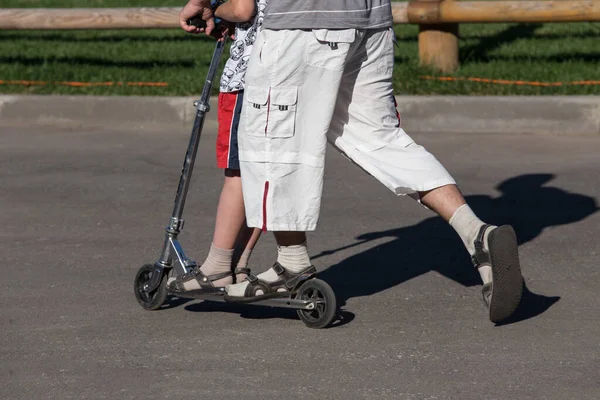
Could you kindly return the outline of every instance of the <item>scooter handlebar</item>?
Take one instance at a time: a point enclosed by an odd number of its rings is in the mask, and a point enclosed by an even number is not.
[[[191,26],[195,26],[197,28],[206,28],[206,21],[205,21],[200,17],[202,16],[195,16],[189,19],[188,18],[187,24]]]

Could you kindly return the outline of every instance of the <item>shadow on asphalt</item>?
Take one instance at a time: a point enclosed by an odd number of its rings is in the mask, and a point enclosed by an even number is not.
[[[524,285],[522,298],[518,308],[510,318],[495,325],[502,326],[507,325],[529,319],[541,314],[548,309],[561,298],[558,296],[547,296],[534,294]]]
[[[341,307],[350,298],[373,295],[431,271],[435,271],[465,286],[481,285],[480,278],[462,244],[459,238],[448,224],[439,217],[432,217],[416,225],[384,231],[367,233],[357,237],[358,242],[336,249],[323,252],[314,256],[312,260],[361,244],[386,238],[391,240],[349,257],[323,271],[319,276],[333,287]],[[573,223],[585,219],[597,211],[598,207],[594,198],[545,185],[555,177],[551,174],[527,174],[508,179],[496,187],[502,194],[498,197],[483,195],[466,196],[466,200],[481,219],[495,225],[508,224],[513,226],[517,234],[519,246],[538,237],[545,228]],[[534,317],[544,312],[561,298],[538,295],[525,289],[521,304],[513,318],[503,324],[520,321]],[[527,260],[522,260],[522,268],[527,271]]]
[[[376,240],[390,238],[388,242],[354,255],[332,266],[320,273],[319,278],[329,283],[335,291],[339,307],[343,307],[349,298],[373,295],[431,271],[435,271],[467,287],[481,285],[480,278],[459,238],[448,224],[439,217],[434,217],[412,226],[364,234],[357,237],[358,242],[336,249],[325,251],[313,256],[312,260]],[[498,197],[483,195],[466,196],[467,202],[482,220],[495,225],[510,224],[516,230],[519,246],[538,237],[545,228],[573,223],[587,218],[598,210],[596,200],[591,197],[566,191],[556,187],[544,186],[555,177],[551,174],[527,174],[508,179],[496,187],[502,194]],[[232,312],[249,319],[298,319],[295,310],[258,306],[217,303],[206,301],[187,305],[185,310],[197,312]],[[560,296],[547,296],[533,293],[525,286],[520,306],[511,318],[498,325],[505,325],[532,318],[543,313],[559,300]],[[331,327],[346,325],[354,319],[354,314],[346,310],[341,310]],[[164,308],[181,306],[190,300],[174,298]],[[521,260],[523,270],[527,270],[527,260]]]
[[[238,314],[243,318],[252,319],[269,319],[273,318],[280,319],[290,319],[299,320],[296,310],[264,306],[242,305],[238,304],[215,302],[207,301],[192,303],[184,308],[188,311],[205,313],[208,312],[226,312]],[[336,317],[333,321],[327,328],[333,328],[342,326],[352,321],[355,317],[354,313],[344,310],[338,310]],[[180,301],[185,299],[176,299]]]

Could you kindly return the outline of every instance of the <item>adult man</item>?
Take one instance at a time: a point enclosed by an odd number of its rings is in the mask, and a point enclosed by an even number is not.
[[[230,302],[266,297],[287,290],[298,275],[315,272],[308,255],[305,232],[316,228],[320,207],[325,151],[327,141],[399,196],[409,194],[447,220],[460,236],[483,280],[483,296],[492,322],[499,322],[513,314],[521,299],[522,283],[515,233],[510,226],[495,227],[484,223],[469,208],[453,179],[435,157],[418,145],[401,129],[393,95],[392,74],[394,61],[391,5],[389,0],[335,0],[326,1],[269,0],[262,31],[253,49],[246,78],[246,95],[241,117],[239,142],[242,180],[248,225],[273,231],[278,244],[278,257],[274,267],[244,282],[226,287]],[[191,32],[195,30],[184,26],[185,19],[200,13],[207,22],[207,34],[213,28],[208,0],[191,0],[181,14],[183,28]]]

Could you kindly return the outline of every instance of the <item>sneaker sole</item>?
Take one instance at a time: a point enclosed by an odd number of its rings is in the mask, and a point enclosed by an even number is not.
[[[493,230],[488,237],[488,243],[492,267],[493,281],[492,297],[490,302],[489,315],[490,321],[496,323],[504,320],[510,317],[516,310],[521,300],[523,289],[523,282],[518,253],[518,248],[515,231],[511,226],[506,225]]]

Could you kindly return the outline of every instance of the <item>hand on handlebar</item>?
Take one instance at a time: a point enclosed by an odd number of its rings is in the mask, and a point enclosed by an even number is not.
[[[224,38],[228,37],[233,40],[235,37],[235,23],[215,18],[216,24],[215,28],[210,35],[219,41],[224,40]],[[196,16],[187,21],[187,25],[196,27],[198,29],[202,29],[206,27],[206,23],[200,16]]]
[[[215,22],[210,0],[189,0],[185,7],[181,11],[179,15],[179,20],[181,28],[187,32],[196,34],[205,32],[207,35],[211,35],[215,27]],[[191,21],[194,17],[198,17],[205,24],[192,25],[187,22]]]

